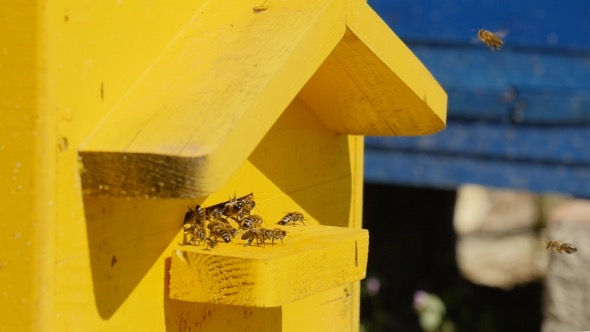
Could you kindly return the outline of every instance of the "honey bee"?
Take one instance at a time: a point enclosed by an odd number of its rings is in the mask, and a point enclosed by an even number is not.
[[[197,245],[206,241],[206,234],[205,230],[203,226],[199,224],[193,224],[191,228],[186,227],[184,228],[184,232],[185,238],[184,236],[183,244],[186,244]]]
[[[280,225],[286,225],[290,223],[292,223],[294,226],[296,222],[300,222],[304,225],[305,225],[304,221],[305,219],[303,214],[299,212],[290,212],[285,215],[278,223]]]
[[[258,246],[261,242],[265,247],[266,232],[271,232],[267,230],[262,228],[251,228],[249,229],[248,229],[242,234],[241,239],[243,240],[247,240],[246,244],[243,246],[249,246],[255,239],[257,242]]]
[[[492,51],[499,50],[500,50],[503,45],[503,39],[502,41],[503,34],[499,33],[495,33],[484,29],[479,29],[477,33],[478,39],[485,43]]]
[[[254,200],[254,196],[253,193],[251,193],[239,199],[242,203],[242,211],[244,215],[249,214],[254,208],[256,204]]]
[[[265,236],[272,241],[272,243],[273,245],[275,240],[280,240],[281,242],[281,244],[283,244],[283,240],[286,236],[287,232],[286,231],[279,228],[275,228],[275,229],[270,230],[270,233],[265,233]]]
[[[183,226],[183,245],[190,244],[196,244],[205,241],[206,236],[204,228],[205,216],[205,212],[198,203],[194,209],[189,208],[189,211],[185,215]]]
[[[208,238],[206,242],[209,249],[212,249],[216,247],[218,242],[217,241],[215,238],[211,237],[209,238]]]
[[[246,230],[246,232],[242,235],[241,240],[248,240],[244,246],[248,246],[255,240],[257,241],[257,245],[263,244],[264,247],[266,244],[266,240],[271,240],[272,244],[274,244],[276,240],[280,240],[283,245],[283,240],[286,236],[287,232],[279,228],[271,229],[273,230],[261,228],[251,228]]]
[[[560,241],[545,241],[547,245],[545,249],[560,253],[564,252],[570,254],[577,252],[577,247],[572,244],[568,243],[564,243]]]
[[[201,207],[201,206],[197,204],[194,209],[189,208],[189,212],[186,212],[184,220],[184,224],[191,223],[197,223],[202,224],[205,220],[205,212]]]
[[[229,243],[236,234],[236,230],[232,226],[227,223],[220,221],[215,220],[209,223],[206,227],[209,229],[210,237],[214,239],[221,238],[224,242]]]
[[[262,217],[258,215],[248,215],[243,218],[240,222],[240,228],[242,229],[246,229],[255,228],[258,226],[262,225],[263,221]]]
[[[223,216],[231,218],[237,221],[239,221],[249,214],[251,210],[255,207],[255,203],[253,193],[249,193],[251,194],[236,199],[235,193],[233,198],[231,198],[226,202],[221,203],[207,208],[207,216],[215,215],[219,217]]]

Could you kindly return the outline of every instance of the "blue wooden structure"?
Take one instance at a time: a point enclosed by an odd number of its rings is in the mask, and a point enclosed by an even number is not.
[[[370,4],[430,70],[447,92],[449,97],[448,127],[439,134],[420,137],[366,137],[365,179],[370,182],[450,188],[466,183],[477,183],[495,187],[507,187],[543,192],[562,192],[590,198],[590,2],[581,0],[558,2],[550,0],[494,1],[405,0],[401,1],[373,0]],[[506,32],[502,51],[492,52],[475,37],[478,28]]]

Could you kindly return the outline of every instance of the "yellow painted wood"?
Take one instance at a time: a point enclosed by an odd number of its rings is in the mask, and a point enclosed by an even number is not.
[[[315,295],[310,296],[302,300],[293,302],[282,307],[282,331],[288,332],[309,331],[359,331],[358,318],[359,309],[355,309],[355,293],[354,288],[357,283],[337,287]],[[350,312],[354,313],[352,316]]]
[[[237,0],[233,2],[208,2],[103,121],[81,147],[80,156],[83,164],[82,179],[85,194],[132,197],[185,198],[206,195],[216,191],[248,156],[295,95],[302,89],[301,96],[331,130],[343,134],[380,135],[411,135],[433,133],[443,128],[446,114],[446,94],[419,61],[364,2],[327,0],[268,3],[267,11],[254,13],[247,2]]]
[[[47,82],[45,78],[46,68],[39,43],[43,40],[39,34],[41,30],[42,7],[36,1],[2,1],[0,5],[0,200],[2,205],[0,216],[0,330],[11,331],[40,330],[52,323],[52,297],[45,296],[46,289],[53,287],[54,215],[55,147],[52,143],[56,128],[46,125],[54,122],[54,113],[42,111],[47,99]]]
[[[140,108],[124,108],[130,114],[121,118],[133,125],[155,101],[160,105],[191,89],[182,85],[191,81],[169,62],[173,50],[183,50],[192,58],[214,59],[204,51],[179,47],[179,42],[192,42],[187,35],[209,6],[224,6],[199,0],[149,1],[35,1],[9,0],[0,3],[0,183],[0,198],[7,208],[0,209],[3,230],[0,234],[0,330],[17,331],[184,331],[197,328],[204,331],[252,330],[263,331],[302,331],[304,320],[309,330],[327,330],[326,316],[343,318],[336,329],[358,331],[359,297],[358,282],[339,286],[290,303],[282,307],[264,308],[200,303],[172,300],[169,293],[171,254],[182,239],[182,219],[188,205],[217,203],[234,194],[256,193],[257,212],[274,222],[284,211],[299,210],[310,216],[309,224],[361,228],[363,137],[338,135],[321,121],[318,114],[289,82],[301,87],[317,68],[344,36],[354,1],[299,2],[266,1],[267,10],[256,14],[251,11],[260,1],[243,0],[244,18],[240,6],[230,6],[217,18],[210,18],[220,32],[226,14],[262,34],[248,35],[244,25],[237,28],[251,39],[218,41],[219,51],[233,59],[218,59],[239,68],[242,59],[227,52],[230,42],[261,45],[257,38],[263,39],[301,12],[309,13],[304,25],[312,35],[322,26],[324,35],[308,36],[311,47],[289,48],[297,42],[287,43],[284,78],[266,80],[269,71],[246,71],[266,82],[273,88],[257,84],[235,95],[268,93],[274,98],[255,100],[262,110],[252,118],[252,103],[237,122],[255,126],[237,126],[240,135],[256,141],[249,156],[234,149],[220,149],[235,156],[219,158],[233,163],[236,171],[219,171],[219,190],[206,195],[181,199],[156,199],[82,195],[78,149],[106,125],[109,118],[129,104]],[[176,134],[176,130],[151,121],[144,134],[159,129],[162,133],[144,141],[148,145]],[[225,68],[215,73],[229,80],[242,81],[244,72]],[[197,105],[196,96],[177,99],[169,107]],[[266,58],[254,58],[273,62],[260,67],[269,69],[280,67],[269,52]],[[180,75],[178,81],[161,71],[164,63]],[[280,110],[271,121],[264,118],[275,103]],[[281,21],[269,16],[275,8],[282,12]],[[114,131],[109,139],[116,142],[123,132]],[[332,49],[318,41],[323,38],[334,42]],[[133,178],[135,170],[124,170],[125,177]],[[280,95],[292,91],[291,99],[284,100]],[[311,69],[306,80],[305,75],[301,68]],[[229,136],[218,147],[236,138]],[[210,73],[216,67],[205,63]],[[205,33],[194,39],[209,38]],[[226,112],[214,107],[211,112]],[[350,302],[345,292],[351,290]]]
[[[182,33],[177,37],[81,147],[80,154],[84,168],[82,179],[86,194],[140,197],[194,197],[212,193],[220,188],[254,149],[264,135],[333,48],[344,31],[344,2],[335,0],[325,1],[304,0],[288,2],[274,1],[266,12],[254,14],[250,3],[240,0],[219,2],[213,1],[205,3]]]
[[[288,236],[283,244],[244,247],[245,240],[235,239],[229,244],[222,243],[212,250],[189,246],[178,249],[172,254],[170,274],[170,296],[174,299],[186,301],[261,307],[277,307],[329,289],[363,279],[365,275],[368,249],[368,234],[366,230],[326,226],[283,226],[279,228],[287,231]]]
[[[360,228],[362,212],[362,137],[338,135],[328,130],[305,103],[297,97],[275,123],[249,158],[219,191],[211,195],[193,200],[162,200],[92,196],[77,196],[73,194],[80,188],[75,185],[60,190],[74,193],[59,205],[61,222],[58,229],[57,289],[55,294],[57,324],[58,330],[71,329],[128,331],[133,329],[183,331],[190,327],[198,327],[203,331],[222,331],[241,330],[245,326],[264,331],[277,331],[277,326],[286,331],[294,331],[302,325],[297,320],[286,316],[309,317],[308,327],[326,327],[327,321],[316,313],[321,312],[337,317],[347,316],[346,322],[353,321],[349,331],[358,331],[359,301],[358,283],[352,284],[352,306],[335,301],[335,291],[327,291],[291,303],[298,310],[274,309],[194,303],[169,299],[170,255],[182,240],[181,223],[187,207],[197,203],[207,206],[225,200],[235,192],[238,196],[254,191],[257,204],[255,212],[265,218],[268,227],[280,219],[285,211],[300,210],[310,217],[306,223]],[[76,172],[74,160],[69,171],[63,173],[66,180]],[[82,214],[77,212],[81,208],[77,204],[83,204]]]
[[[301,97],[318,115],[331,130],[341,134],[401,136],[432,134],[445,128],[447,96],[445,92],[419,60],[373,11],[365,4],[351,1],[347,18],[347,29],[342,39],[301,92]],[[319,95],[316,91],[323,91]]]
[[[337,135],[326,128],[307,105],[296,98],[272,127],[248,160],[221,190],[197,202],[205,206],[216,204],[236,192],[238,196],[253,191],[257,202],[255,213],[262,215],[266,222],[265,227],[271,227],[283,216],[285,211],[301,211],[309,216],[308,226],[319,224],[360,228],[362,213],[362,137]],[[232,326],[252,326],[262,314],[269,322],[279,321],[284,331],[295,331],[301,327],[301,319],[289,319],[284,312],[286,307],[299,308],[297,312],[289,311],[297,317],[306,317],[308,330],[322,330],[328,324],[325,317],[317,313],[329,311],[328,316],[348,317],[342,323],[332,322],[337,331],[358,331],[360,293],[358,287],[359,282],[340,287],[352,289],[351,303],[345,304],[335,301],[335,291],[326,291],[291,303],[279,311],[271,311],[247,306],[254,316],[247,315],[241,310],[234,309],[243,307],[229,306],[227,310],[213,310],[211,315],[201,320],[201,314],[196,315],[199,326],[204,331],[228,330]],[[219,309],[219,305],[186,302],[172,300],[168,320],[175,322],[188,312],[208,312],[209,308]],[[260,325],[261,331],[274,331]],[[323,170],[313,168],[315,163]],[[345,325],[349,329],[339,329]],[[342,158],[342,153],[348,157]]]

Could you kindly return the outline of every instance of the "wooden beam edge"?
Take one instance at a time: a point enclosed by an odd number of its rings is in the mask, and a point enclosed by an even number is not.
[[[190,43],[203,31],[202,22],[184,30],[187,36],[177,38],[175,42],[137,85],[125,97],[82,145],[79,151],[81,163],[83,192],[88,195],[108,195],[130,197],[188,198],[210,194],[222,186],[250,154],[303,86],[325,59],[341,37],[345,28],[345,6],[336,0],[319,3],[310,0],[303,4],[277,6],[259,15],[248,9],[243,25],[230,27],[230,21],[217,32],[222,37],[227,34],[243,48],[230,47],[216,58],[204,65],[184,48],[197,48]],[[300,29],[289,38],[268,29],[277,26],[287,29]],[[211,81],[217,75],[227,76],[227,83],[212,85]],[[183,74],[185,67],[195,67],[195,76]],[[183,84],[162,82],[175,82],[178,75],[189,80]],[[297,24],[290,27],[284,21],[286,16]],[[225,6],[212,4],[218,11]],[[191,61],[199,64],[188,65]],[[209,91],[216,87],[221,90]],[[226,46],[227,42],[218,42]]]
[[[431,134],[444,128],[446,119],[446,109],[447,97],[444,91],[420,61],[366,4],[350,1],[346,32],[338,45],[302,90],[300,95],[311,108],[315,110],[319,118],[332,130],[341,134],[399,136]]]
[[[283,245],[279,244],[256,247],[244,247],[242,242],[218,245],[215,249],[208,251],[202,248],[187,247],[179,248],[172,253],[170,273],[170,297],[175,300],[261,307],[277,307],[332,288],[361,280],[365,277],[368,254],[368,232],[364,230],[325,226],[301,226],[290,232]],[[282,228],[290,231],[291,226]]]

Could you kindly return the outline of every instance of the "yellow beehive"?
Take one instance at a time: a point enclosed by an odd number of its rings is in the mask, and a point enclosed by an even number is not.
[[[10,1],[0,2],[0,184],[2,231],[0,235],[0,330],[243,331],[359,330],[359,280],[365,276],[369,234],[361,228],[362,205],[363,135],[422,135],[442,130],[446,121],[446,94],[418,60],[363,0],[231,1],[84,1]],[[252,192],[256,195],[257,211],[271,225],[289,211],[302,211],[306,216],[306,226],[284,226],[288,233],[283,244],[243,247],[243,243],[223,243],[214,249],[181,246],[183,213],[196,203],[206,206]]]

